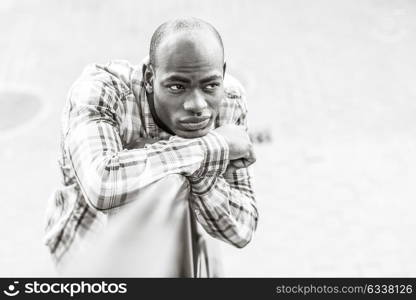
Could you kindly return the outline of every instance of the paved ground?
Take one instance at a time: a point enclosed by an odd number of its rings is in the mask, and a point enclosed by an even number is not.
[[[416,126],[416,57],[416,4],[411,1],[212,1],[80,1],[19,1],[1,0],[0,8],[0,91],[20,91],[38,97],[22,103],[9,97],[0,97],[0,181],[1,186],[0,209],[3,213],[0,219],[0,276],[29,276],[54,275],[41,242],[45,201],[57,182],[56,154],[58,144],[59,118],[67,89],[86,64],[120,57],[138,63],[146,53],[151,34],[157,25],[169,18],[182,15],[195,15],[211,22],[223,33],[230,70],[245,83],[249,96],[251,129],[271,131],[273,142],[257,146],[258,162],[253,169],[261,216],[257,234],[252,244],[241,251],[223,247],[227,276],[416,276],[416,249],[415,230]]]

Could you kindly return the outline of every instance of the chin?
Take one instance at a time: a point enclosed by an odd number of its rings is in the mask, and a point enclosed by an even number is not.
[[[177,130],[175,133],[177,136],[185,138],[197,138],[205,136],[211,130],[208,128],[204,128],[204,129],[193,131]]]
[[[172,131],[178,136],[184,138],[199,138],[204,136],[208,134],[213,129],[213,120],[212,118],[208,125],[207,126],[201,129],[197,130],[186,130],[185,128],[181,128],[181,126],[180,125],[176,126],[175,130]]]

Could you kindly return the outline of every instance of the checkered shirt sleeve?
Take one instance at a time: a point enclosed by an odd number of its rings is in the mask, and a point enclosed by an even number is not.
[[[82,82],[72,89],[70,96],[71,105],[68,130],[66,138],[66,146],[77,181],[88,203],[97,210],[104,211],[120,206],[137,198],[138,190],[170,174],[179,174],[196,177],[207,176],[216,176],[224,173],[228,162],[228,147],[223,137],[213,132],[203,137],[194,139],[186,139],[174,136],[167,140],[162,140],[139,149],[124,150],[120,138],[118,121],[120,117],[117,95],[113,89],[98,81],[92,82]],[[71,102],[71,98],[77,100]]]

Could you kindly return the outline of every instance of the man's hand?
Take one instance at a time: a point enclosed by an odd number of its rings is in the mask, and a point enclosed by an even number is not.
[[[250,140],[249,136],[243,127],[231,124],[227,124],[217,128],[214,131],[224,137],[229,147],[229,158],[230,160],[229,169],[237,169],[247,167],[255,162],[256,160],[252,144]]]

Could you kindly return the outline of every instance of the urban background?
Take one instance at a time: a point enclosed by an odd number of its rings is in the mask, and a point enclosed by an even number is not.
[[[203,1],[179,0],[171,1],[27,0],[23,1],[1,0],[0,8],[0,276],[54,276],[54,271],[42,241],[46,203],[59,181],[57,162],[61,113],[68,89],[87,63],[104,63],[112,59],[127,59],[136,65],[147,53],[151,35],[158,25],[169,19],[181,16],[200,17],[213,24],[223,36],[229,71],[243,83],[248,95],[250,129],[256,140],[257,163],[252,168],[260,213],[258,230],[252,243],[242,250],[222,245],[225,275],[246,277],[337,276],[416,276],[416,217],[416,117],[416,1],[348,0],[225,1],[215,0]]]

